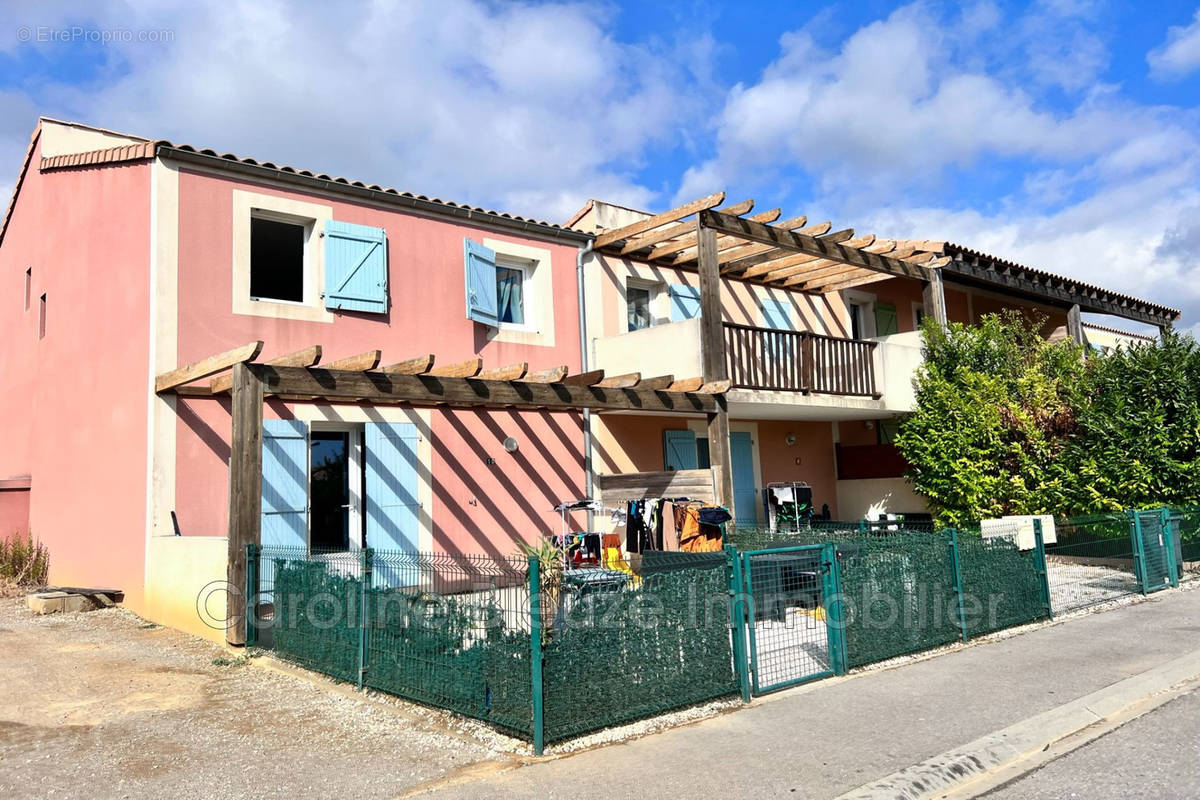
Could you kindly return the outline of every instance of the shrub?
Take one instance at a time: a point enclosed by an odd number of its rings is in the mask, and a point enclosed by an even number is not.
[[[31,533],[27,532],[23,537],[19,532],[5,540],[0,540],[0,579],[18,586],[44,586],[48,576],[49,555],[44,545],[33,540]]]

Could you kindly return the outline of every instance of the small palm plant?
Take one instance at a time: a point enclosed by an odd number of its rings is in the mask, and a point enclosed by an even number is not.
[[[542,623],[542,637],[544,642],[549,640],[553,624],[558,612],[562,591],[564,575],[564,557],[563,550],[548,539],[544,539],[534,546],[523,542],[521,546],[527,556],[536,557],[539,565],[540,587],[540,603]]]

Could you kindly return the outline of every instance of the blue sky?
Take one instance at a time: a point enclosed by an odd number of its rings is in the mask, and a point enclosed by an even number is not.
[[[559,221],[591,196],[654,210],[723,188],[738,198],[883,235],[949,239],[1008,258],[1184,308],[1188,329],[1200,314],[1200,10],[1195,3],[1130,4],[1097,0],[1048,0],[1032,3],[759,3],[672,2],[494,3],[465,0],[349,3],[332,16],[326,4],[262,0],[206,4],[96,0],[90,3],[5,3],[0,30],[0,164],[0,190],[9,191],[37,114],[72,119],[155,138],[165,138]],[[47,41],[70,26],[118,41]]]

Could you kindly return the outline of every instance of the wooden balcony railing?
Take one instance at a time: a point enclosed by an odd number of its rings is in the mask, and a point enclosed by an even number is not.
[[[878,342],[831,337],[813,333],[771,329],[728,323],[724,327],[727,367],[732,386],[738,388],[838,395],[879,397],[876,385],[873,352]]]

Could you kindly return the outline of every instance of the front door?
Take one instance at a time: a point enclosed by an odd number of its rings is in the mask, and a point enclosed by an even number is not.
[[[310,500],[310,547],[316,551],[342,551],[360,546],[361,533],[352,537],[353,499],[351,488],[351,464],[352,436],[350,430],[336,431],[311,431],[310,438],[309,496]]]
[[[739,525],[757,525],[758,491],[755,483],[752,440],[750,432],[732,432],[730,436],[730,451],[733,479],[735,518]]]

